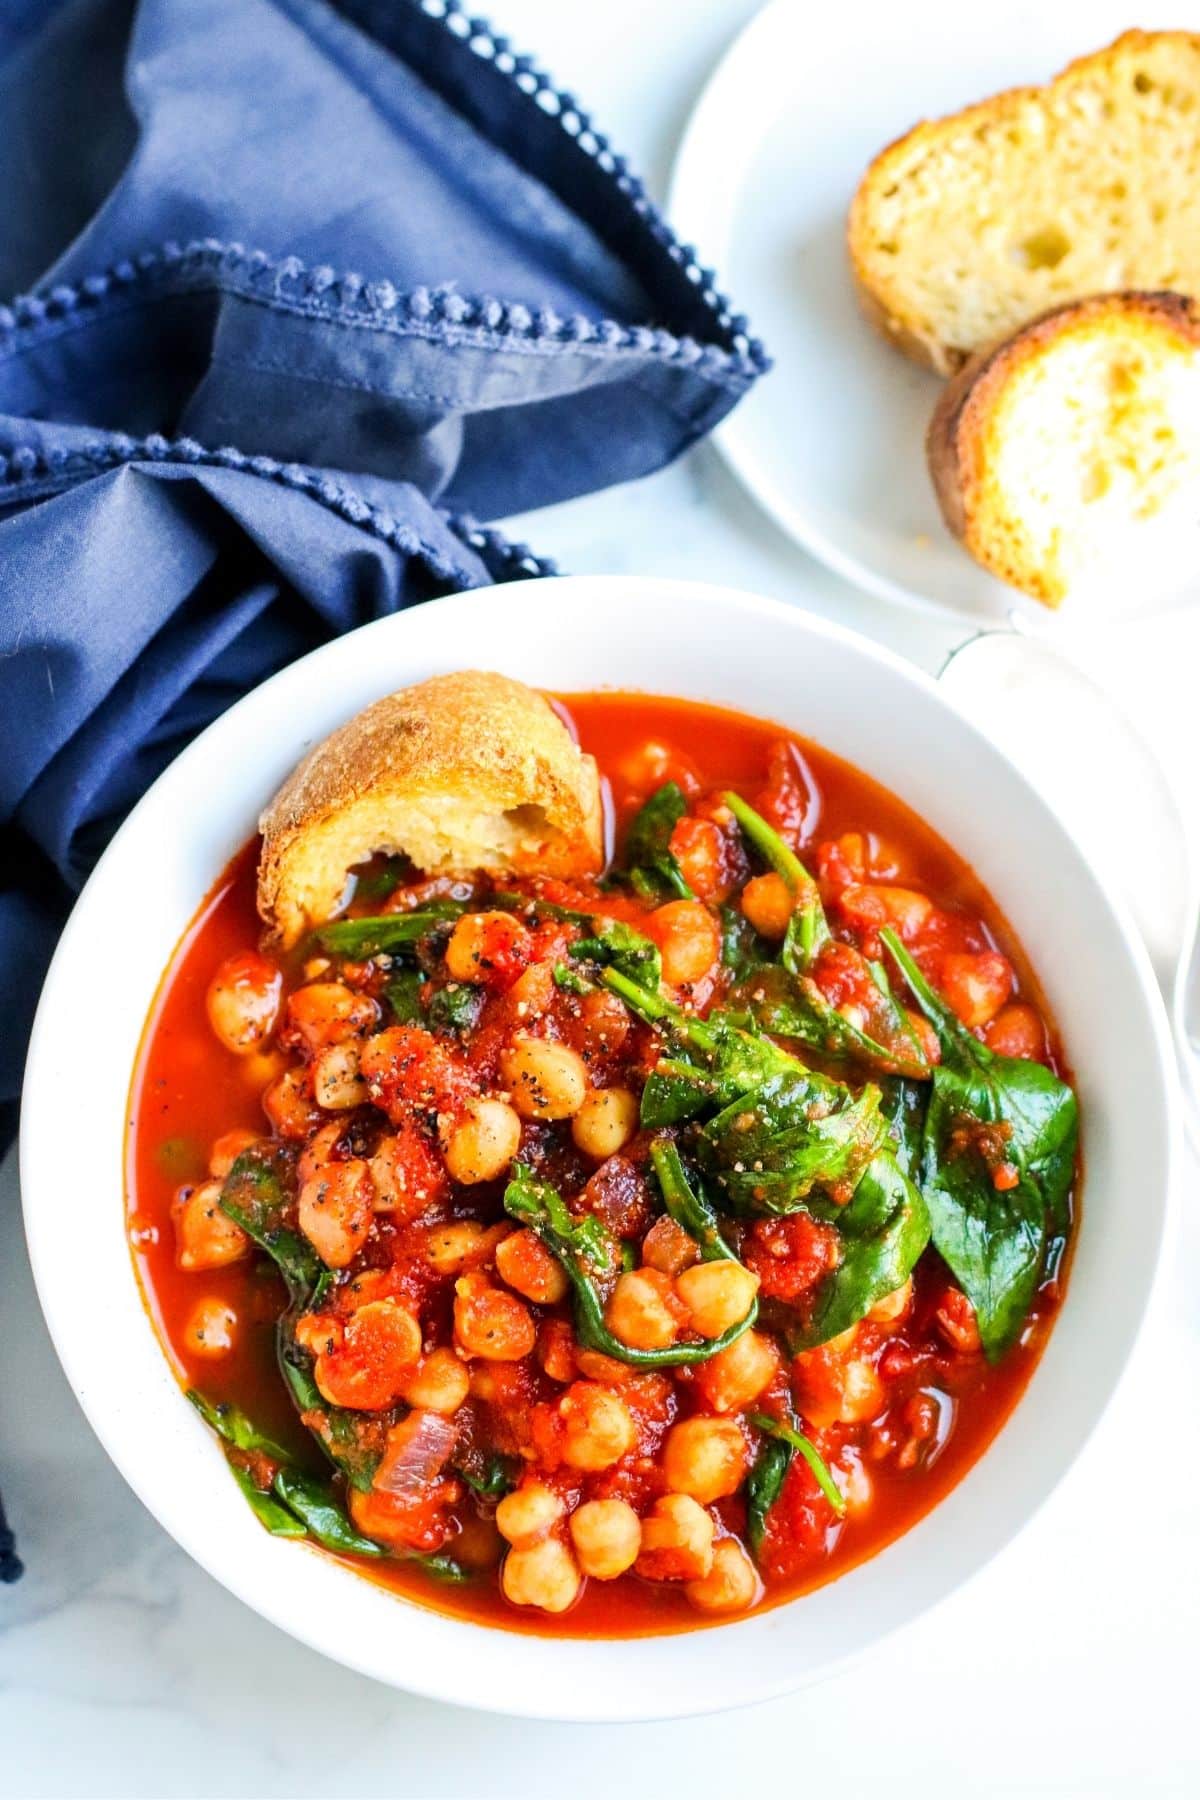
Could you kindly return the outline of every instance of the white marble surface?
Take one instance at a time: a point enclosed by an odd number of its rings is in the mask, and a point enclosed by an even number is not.
[[[617,1729],[525,1725],[409,1699],[329,1664],[250,1614],[180,1553],[124,1486],[88,1430],[57,1366],[28,1276],[12,1158],[0,1173],[0,1425],[4,1487],[30,1570],[23,1583],[0,1593],[0,1800],[242,1796],[536,1796],[568,1788],[580,1800],[626,1791],[707,1797],[754,1790],[836,1795],[1110,1796],[1195,1794],[1200,1788],[1196,1693],[1200,1581],[1200,1316],[1194,1283],[1200,1244],[1190,1169],[1152,1319],[1117,1401],[1077,1468],[1015,1547],[967,1589],[859,1669],[804,1695],[732,1716]],[[517,529],[572,570],[650,571],[720,580],[797,600],[859,627],[934,671],[962,632],[906,616],[828,577],[774,531],[707,449],[648,482],[520,521]],[[674,142],[706,73],[755,0],[606,1],[602,9],[552,0],[494,0],[494,20],[579,93],[662,192]],[[1094,648],[1097,663],[1116,671],[1162,743],[1195,755],[1194,707],[1152,705],[1182,661],[1174,626],[1112,638]],[[63,1179],[86,1180],[86,1152],[75,1146]]]

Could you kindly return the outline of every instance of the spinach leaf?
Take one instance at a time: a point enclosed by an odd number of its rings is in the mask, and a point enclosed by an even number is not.
[[[226,1443],[243,1452],[259,1453],[276,1462],[285,1463],[291,1460],[291,1453],[275,1440],[258,1430],[238,1407],[229,1401],[212,1402],[195,1389],[188,1389],[185,1396],[205,1421]]]
[[[380,867],[357,876],[354,891],[355,899],[377,902],[388,898],[403,881],[411,866],[407,858],[401,855],[387,857]]]
[[[736,793],[728,791],[721,796],[736,818],[743,835],[762,860],[782,878],[793,897],[794,910],[783,945],[782,958],[785,967],[792,973],[805,971],[821,947],[831,936],[816,882],[800,860],[762,816]]]
[[[363,1415],[327,1404],[312,1379],[312,1356],[295,1341],[295,1324],[301,1314],[317,1307],[334,1279],[304,1238],[286,1223],[292,1162],[282,1147],[265,1144],[250,1148],[235,1161],[224,1184],[219,1206],[269,1254],[286,1280],[290,1305],[277,1324],[276,1344],[279,1366],[299,1411],[306,1416],[306,1425],[327,1455],[357,1488],[368,1489],[380,1456],[375,1437]]]
[[[452,1557],[445,1553],[412,1553],[404,1559],[416,1563],[433,1578],[446,1583],[459,1584],[471,1580],[471,1573]]]
[[[649,1350],[631,1348],[610,1332],[604,1320],[604,1300],[596,1275],[615,1274],[621,1261],[612,1236],[594,1216],[575,1221],[559,1193],[548,1183],[537,1179],[526,1165],[516,1163],[504,1197],[504,1207],[511,1217],[533,1230],[562,1265],[574,1292],[575,1334],[579,1344],[635,1367],[653,1368],[689,1366],[709,1359],[741,1336],[757,1316],[757,1300],[753,1301],[745,1317],[716,1339]]]
[[[555,985],[565,991],[578,995],[584,995],[593,991],[593,984],[580,974],[563,963],[555,963],[552,973]]]
[[[647,800],[632,820],[626,834],[624,856],[634,887],[647,898],[654,898],[667,894],[688,899],[695,898],[670,848],[670,839],[675,826],[687,813],[687,800],[676,782],[666,782]]]
[[[701,1129],[700,1143],[707,1167],[737,1210],[776,1213],[797,1209],[817,1185],[850,1190],[867,1167],[888,1129],[879,1111],[880,1089],[868,1084],[857,1097],[847,1087],[807,1068],[768,1038],[747,1029],[740,1015],[719,1009],[702,1021],[641,988],[616,969],[608,969],[603,979],[640,1017],[664,1030],[676,1054],[661,1061],[642,1092],[642,1123],[656,1129],[718,1109]]]
[[[984,1350],[990,1362],[997,1362],[1018,1336],[1055,1239],[1065,1237],[1078,1140],[1078,1107],[1073,1091],[1041,1063],[995,1055],[965,1027],[933,990],[895,933],[887,927],[880,936],[938,1035],[943,1059],[934,1072],[922,1143],[921,1184],[931,1217],[934,1242],[974,1306]],[[1016,1173],[1011,1185],[997,1187],[994,1178],[1001,1162]]]
[[[315,934],[320,945],[331,953],[354,958],[362,958],[412,945],[468,909],[465,902],[445,899],[432,901],[427,907],[417,911],[341,920],[320,928]]]
[[[486,996],[482,988],[463,983],[451,983],[435,990],[430,999],[428,1010],[429,1021],[435,1030],[461,1037],[470,1033],[478,1023],[485,1004]]]
[[[517,1486],[518,1470],[513,1460],[494,1452],[487,1452],[473,1445],[454,1465],[456,1471],[474,1492],[484,1498],[500,1499]]]
[[[834,1007],[810,975],[791,973],[780,965],[766,964],[751,969],[731,995],[732,1003],[746,1008],[761,1029],[773,1035],[795,1040],[824,1056],[853,1059],[880,1072],[899,1074],[918,1080],[932,1073],[925,1049],[903,1008],[896,1002],[881,966],[863,961],[863,967],[872,984],[871,1034],[853,1023]]]
[[[746,1480],[747,1538],[755,1560],[760,1560],[765,1539],[768,1516],[781,1491],[794,1451],[791,1446],[776,1438],[765,1437]]]
[[[593,928],[590,934],[568,946],[571,959],[587,960],[618,970],[635,982],[657,992],[662,976],[661,954],[656,944],[624,922],[610,919],[594,919],[587,921]]]
[[[384,995],[397,1024],[422,1024],[425,1017],[421,1002],[421,993],[425,983],[425,978],[420,969],[402,969],[386,984]]]
[[[750,1422],[770,1438],[785,1445],[791,1450],[800,1454],[809,1467],[822,1493],[836,1514],[843,1518],[846,1511],[845,1500],[824,1460],[809,1439],[793,1425],[761,1413],[751,1413]]]
[[[306,1239],[286,1223],[288,1192],[285,1183],[290,1180],[291,1162],[282,1148],[265,1142],[247,1149],[236,1159],[224,1181],[219,1202],[221,1210],[238,1225],[273,1259],[283,1276],[293,1305],[306,1304],[322,1277],[324,1266]]]
[[[667,1213],[698,1244],[702,1260],[737,1260],[721,1235],[715,1210],[689,1183],[678,1149],[672,1140],[657,1139],[651,1146],[651,1158]]]
[[[388,1554],[384,1547],[358,1533],[326,1484],[294,1469],[282,1469],[275,1477],[274,1490],[277,1496],[303,1523],[310,1537],[328,1550],[377,1558]]]
[[[291,1539],[303,1539],[309,1535],[304,1522],[271,1494],[258,1487],[248,1468],[227,1458],[230,1472],[258,1520],[271,1535]]]
[[[925,1084],[912,1079],[885,1077],[880,1081],[881,1099],[881,1112],[887,1121],[893,1154],[904,1175],[914,1182],[919,1179],[926,1109],[930,1090]]]
[[[752,969],[767,961],[769,953],[767,943],[738,908],[723,904],[719,909],[722,938],[721,958],[722,966],[729,970],[734,983],[740,983]]]
[[[804,1311],[802,1324],[789,1328],[786,1334],[790,1354],[819,1346],[857,1323],[880,1300],[904,1284],[930,1240],[930,1215],[921,1192],[905,1174],[893,1153],[885,1148],[876,1154],[847,1205],[815,1204],[808,1210],[824,1222],[834,1225],[840,1238],[840,1261],[819,1286],[810,1306]]]
[[[764,1081],[751,1094],[734,1099],[702,1127],[702,1140],[713,1175],[734,1210],[762,1214],[783,1214],[796,1210],[819,1187],[852,1190],[870,1165],[887,1130],[879,1111],[879,1088],[868,1084],[856,1098],[845,1089],[834,1104],[810,1072],[802,1071],[791,1077]]]
[[[716,1105],[720,1109],[697,1129],[696,1151],[723,1197],[734,1209],[758,1215],[805,1211],[835,1226],[840,1236],[840,1264],[822,1283],[810,1313],[790,1332],[794,1349],[811,1348],[855,1324],[877,1301],[904,1283],[930,1238],[929,1212],[899,1157],[907,1157],[921,1091],[914,1084],[889,1081],[885,1091],[868,1083],[859,1095],[804,1066],[769,1039],[746,1031],[734,1015],[718,1010],[703,1022],[681,1012],[659,996],[647,996],[614,970],[604,979],[636,1012],[674,1037],[680,1055],[660,1061],[643,1092],[642,1122],[650,1128],[697,1119]],[[836,1189],[837,1201],[818,1194],[820,1186]]]

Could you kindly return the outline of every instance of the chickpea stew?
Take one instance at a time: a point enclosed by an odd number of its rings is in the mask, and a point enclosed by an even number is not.
[[[1052,1022],[1010,930],[964,863],[897,799],[831,755],[759,721],[689,702],[606,694],[571,696],[562,709],[607,779],[619,853],[602,879],[430,880],[398,858],[360,866],[346,911],[285,955],[260,949],[251,844],[207,899],[163,982],[134,1077],[127,1224],[146,1303],[177,1375],[221,1442],[233,1477],[266,1530],[311,1542],[413,1600],[506,1628],[615,1636],[681,1629],[796,1596],[872,1555],[931,1509],[992,1441],[1030,1376],[1061,1301],[1078,1194],[1077,1112]]]

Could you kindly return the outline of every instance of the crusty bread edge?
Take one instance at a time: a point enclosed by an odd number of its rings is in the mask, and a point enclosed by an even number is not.
[[[1174,332],[1189,343],[1200,348],[1200,304],[1171,290],[1129,290],[1093,296],[1052,308],[998,344],[970,358],[947,383],[934,410],[926,435],[926,456],[938,505],[947,528],[987,570],[1050,606],[1058,606],[1063,596],[1023,577],[992,555],[974,530],[983,480],[982,459],[992,407],[1012,374],[1022,364],[1041,354],[1055,339],[1087,320],[1121,313],[1148,318]]]
[[[1134,27],[1122,33],[1107,46],[1074,59],[1044,83],[1013,86],[952,113],[920,121],[878,152],[869,164],[856,189],[847,216],[846,243],[857,300],[867,321],[908,358],[943,375],[953,375],[969,357],[917,331],[892,303],[891,284],[872,278],[871,265],[879,260],[869,253],[867,218],[869,205],[879,182],[888,180],[892,166],[907,160],[923,139],[932,141],[949,126],[964,127],[977,120],[987,120],[1017,102],[1038,99],[1063,82],[1112,57],[1116,52],[1167,39],[1180,39],[1200,48],[1200,34],[1182,30],[1146,31]]]
[[[434,799],[440,791],[455,796],[464,779],[480,799],[506,809],[516,804],[537,804],[554,823],[561,840],[543,873],[596,873],[603,862],[603,819],[598,772],[594,759],[581,751],[543,694],[507,677],[471,670],[437,676],[390,694],[365,707],[314,746],[281,785],[259,818],[262,847],[258,868],[257,907],[272,942],[291,942],[297,933],[281,916],[287,891],[290,853],[307,832],[320,830],[375,791],[411,783],[412,795]],[[492,690],[486,704],[499,740],[507,729],[511,748],[533,756],[532,785],[517,796],[512,785],[513,773],[502,743],[489,745],[487,729],[472,734],[470,755],[461,755],[462,720],[458,704],[464,684],[476,684],[472,701],[480,701],[479,682]],[[561,765],[567,750],[577,763],[570,779]],[[433,697],[432,715],[422,719],[419,709]],[[389,741],[373,744],[373,732]]]

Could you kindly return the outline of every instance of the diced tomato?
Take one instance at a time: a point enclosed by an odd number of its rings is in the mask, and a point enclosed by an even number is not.
[[[687,884],[698,899],[712,901],[723,900],[729,892],[731,877],[727,867],[726,848],[727,840],[717,825],[709,820],[688,815],[679,820],[672,831],[669,847]]]
[[[421,1354],[422,1333],[412,1313],[394,1300],[384,1299],[361,1305],[344,1324],[341,1343],[318,1354],[313,1376],[324,1398],[334,1405],[369,1411],[379,1411],[396,1403]]]
[[[778,1498],[768,1513],[760,1563],[764,1576],[769,1580],[783,1580],[799,1575],[810,1561],[826,1552],[838,1531],[838,1522],[832,1507],[820,1488],[806,1460],[797,1454],[792,1460]]]
[[[834,1229],[810,1218],[807,1214],[798,1213],[783,1218],[757,1220],[751,1227],[744,1253],[745,1264],[760,1278],[762,1295],[792,1303],[810,1291],[838,1264],[840,1239]]]
[[[449,1180],[443,1160],[426,1133],[412,1117],[401,1117],[393,1132],[380,1141],[370,1165],[376,1189],[375,1211],[389,1213],[403,1220],[417,1219],[449,1193]]]
[[[879,931],[890,926],[904,942],[909,942],[923,930],[933,913],[933,904],[928,896],[914,889],[882,884],[848,886],[837,897],[836,906],[844,921],[860,934],[864,948],[871,956],[876,953]]]
[[[432,1483],[426,1492],[416,1497],[401,1497],[373,1491],[364,1493],[352,1487],[348,1492],[348,1505],[351,1518],[357,1529],[365,1536],[385,1544],[427,1554],[438,1550],[448,1541],[453,1528],[447,1510],[462,1494],[462,1484],[454,1479],[442,1478]]]
[[[810,840],[819,820],[821,806],[820,791],[803,755],[797,746],[784,740],[772,744],[767,753],[768,776],[766,784],[753,802],[757,811],[771,823],[792,849],[800,849]]]
[[[414,1110],[452,1120],[476,1090],[475,1078],[459,1052],[443,1039],[415,1026],[394,1026],[366,1040],[359,1067],[371,1097],[398,1126]]]
[[[978,1354],[982,1346],[974,1307],[965,1293],[956,1286],[950,1285],[943,1292],[935,1312],[935,1320],[938,1330],[951,1348],[964,1355]]]

